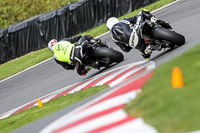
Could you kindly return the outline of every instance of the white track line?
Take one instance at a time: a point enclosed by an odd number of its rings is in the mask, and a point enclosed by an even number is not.
[[[20,74],[33,68],[38,66],[39,65],[48,61],[54,58],[55,57],[52,57],[39,63],[26,69],[11,76],[0,81],[0,83],[7,80]],[[110,31],[106,32],[94,38],[100,38],[102,36],[107,35],[105,34],[110,33],[108,32]]]
[[[176,3],[182,0],[177,0],[175,1],[170,3],[164,6],[153,11],[151,12],[153,13],[163,9]]]
[[[20,74],[33,68],[40,65],[41,64],[46,62],[53,58],[54,57],[50,58],[35,65],[24,70],[13,75],[0,81],[0,83],[7,80]]]

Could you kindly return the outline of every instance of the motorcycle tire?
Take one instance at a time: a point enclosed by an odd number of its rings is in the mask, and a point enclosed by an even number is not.
[[[158,27],[153,30],[153,35],[155,38],[171,42],[173,44],[179,46],[183,45],[185,42],[185,37],[182,35],[178,33],[176,33],[176,32],[169,29]]]
[[[113,62],[117,62],[118,63],[122,61],[123,61],[124,57],[122,53],[118,51],[108,48],[104,47],[100,47],[102,48],[98,48],[94,50],[94,53],[96,57],[100,58],[104,58],[109,57]]]

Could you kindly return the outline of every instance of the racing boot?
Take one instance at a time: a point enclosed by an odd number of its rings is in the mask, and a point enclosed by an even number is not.
[[[152,50],[149,44],[145,49],[142,55],[145,59],[149,59],[151,55],[152,51]]]
[[[99,61],[95,61],[92,65],[93,68],[100,70],[100,68],[101,66]]]
[[[146,60],[150,59],[150,56],[152,55],[148,54],[142,54],[143,58],[147,59]]]
[[[85,66],[86,73],[87,72],[88,72],[94,67],[89,66]]]

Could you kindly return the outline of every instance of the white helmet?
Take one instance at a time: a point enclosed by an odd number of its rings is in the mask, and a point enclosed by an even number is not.
[[[108,19],[106,23],[107,28],[110,30],[111,30],[114,25],[120,21],[115,17],[112,17]]]
[[[57,40],[56,39],[52,39],[48,44],[49,51],[50,50],[53,54],[53,49],[52,48],[57,42]]]

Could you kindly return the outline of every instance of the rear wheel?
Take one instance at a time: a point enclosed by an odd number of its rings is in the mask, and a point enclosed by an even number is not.
[[[162,28],[158,27],[160,28],[155,28],[153,32],[153,35],[155,38],[163,40],[168,41],[175,45],[180,46],[184,44],[185,42],[185,38],[184,36],[180,34],[165,28]]]
[[[95,49],[95,51],[94,52],[96,57],[100,58],[104,58],[109,57],[113,62],[117,62],[118,63],[122,61],[123,61],[124,57],[122,53],[121,52],[108,48],[103,47]]]

